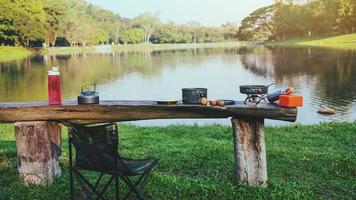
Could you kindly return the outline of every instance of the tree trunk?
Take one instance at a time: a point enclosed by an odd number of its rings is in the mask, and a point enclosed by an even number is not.
[[[285,34],[284,29],[282,35],[283,33],[282,38],[283,42],[285,39]]]
[[[51,47],[55,47],[55,44],[57,37],[55,34],[54,37],[52,41],[51,42]]]
[[[19,122],[15,124],[15,131],[17,155],[17,165],[20,177],[26,185],[48,185],[52,183],[55,177],[61,174],[58,157],[59,158],[61,151],[60,145],[61,141],[61,128],[59,124],[50,122]]]
[[[250,118],[246,118],[244,119],[232,119],[233,134],[234,150],[236,173],[236,178],[238,182],[250,186],[258,186],[267,187],[267,172],[266,155],[264,135],[264,119]]]

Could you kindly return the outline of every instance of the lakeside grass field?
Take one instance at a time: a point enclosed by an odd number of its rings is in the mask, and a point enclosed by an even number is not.
[[[0,47],[0,62],[4,62],[13,60],[17,60],[22,59],[31,55],[33,52],[25,48],[21,47],[20,47],[1,46]]]
[[[154,157],[161,158],[148,185],[146,196],[150,199],[278,199],[356,199],[356,123],[327,123],[325,124],[305,126],[297,125],[282,127],[266,127],[267,162],[269,179],[267,188],[250,188],[236,184],[233,178],[234,174],[231,127],[218,125],[210,126],[181,126],[155,127],[141,127],[130,125],[120,125],[120,149],[123,155],[136,158]],[[46,199],[69,199],[68,151],[66,130],[63,129],[63,142],[60,163],[62,170],[62,174],[51,187],[25,187],[19,180],[16,168],[16,152],[13,129],[12,125],[0,125],[0,199],[31,199],[35,200]],[[76,195],[80,196],[79,186],[76,184]],[[90,178],[95,176],[89,173]]]
[[[356,34],[349,34],[347,35],[333,36],[329,36],[307,37],[300,37],[274,43],[272,43],[281,46],[291,47],[296,46],[304,46],[323,47],[340,49],[349,50],[356,50]]]

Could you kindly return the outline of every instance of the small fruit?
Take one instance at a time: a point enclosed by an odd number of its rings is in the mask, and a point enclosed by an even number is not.
[[[221,100],[219,100],[218,103],[219,106],[224,106],[224,104],[225,102]]]
[[[215,106],[219,103],[215,100],[211,100],[213,101],[210,101],[210,105]]]
[[[208,103],[208,99],[204,97],[205,98],[201,98],[200,103],[203,105],[207,105]]]

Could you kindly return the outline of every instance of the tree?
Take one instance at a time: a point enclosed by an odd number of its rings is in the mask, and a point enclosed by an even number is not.
[[[125,44],[132,44],[141,42],[145,35],[145,31],[143,29],[139,28],[132,28],[134,29],[129,29],[122,32],[121,35],[121,39],[124,43]]]
[[[356,9],[355,5],[356,1],[352,0],[310,0],[305,2],[294,0],[277,0],[275,4],[273,5],[261,8],[253,12],[242,21],[239,31],[239,35],[240,39],[254,39],[258,38],[263,39],[271,39],[284,40],[289,37],[307,36],[328,34],[345,33],[351,32],[355,29],[356,19],[355,13]]]
[[[45,14],[43,8],[43,3],[38,0],[2,0],[1,4],[0,17],[1,24],[0,29],[1,35],[7,35],[4,38],[8,40],[10,39],[14,44],[19,43],[27,48],[30,44],[30,41],[46,38],[46,32],[44,28]]]
[[[11,1],[7,0],[0,0],[0,44],[7,44],[14,45],[17,39],[16,30],[13,21],[16,15],[13,11],[13,6]]]
[[[239,30],[240,39],[245,40],[266,39],[270,39],[275,37],[276,33],[276,25],[274,21],[273,22],[273,17],[275,17],[275,6],[273,5],[271,6],[263,7],[251,13],[250,15],[243,19]]]
[[[69,19],[68,18],[68,12],[70,8],[68,4],[72,3],[67,0],[44,0],[44,10],[46,14],[46,20],[45,27],[47,31],[50,46],[54,46],[56,45],[56,41],[58,36],[64,36],[64,32],[66,28],[66,20],[71,20]]]
[[[139,16],[134,19],[134,23],[137,28],[142,28],[144,31],[144,38],[143,38],[145,43],[149,42],[152,34],[153,34],[155,30],[160,23],[159,17],[159,13],[157,12],[154,14],[148,13],[150,12],[146,12],[139,15]]]
[[[105,42],[107,45],[111,41],[115,42],[118,41],[120,26],[120,17],[116,15],[110,11],[105,10],[97,6],[95,6],[90,4],[87,8],[87,13],[96,23],[96,28],[101,30],[102,35],[105,39],[106,40],[100,42]]]
[[[338,25],[338,28],[346,34],[352,32],[352,34],[355,30],[356,24],[356,2],[353,0],[339,0],[338,15],[337,21]]]
[[[238,35],[239,28],[237,24],[228,22],[228,23],[222,25],[221,27],[223,34],[224,40],[236,40]]]

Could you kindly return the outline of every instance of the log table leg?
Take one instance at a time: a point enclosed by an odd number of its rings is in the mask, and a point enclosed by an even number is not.
[[[17,155],[17,165],[20,177],[26,185],[48,185],[52,183],[55,176],[59,176],[61,172],[58,159],[61,152],[60,144],[61,142],[61,128],[59,124],[51,122],[21,122],[19,123],[15,123],[15,131]]]
[[[250,186],[258,186],[267,187],[267,172],[266,155],[264,135],[264,119],[247,118],[241,119],[236,119],[232,119],[233,134],[234,150],[236,173],[236,178],[238,182]]]

